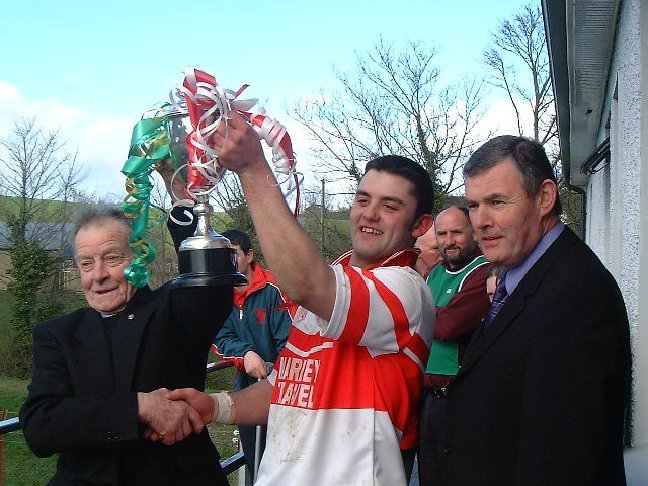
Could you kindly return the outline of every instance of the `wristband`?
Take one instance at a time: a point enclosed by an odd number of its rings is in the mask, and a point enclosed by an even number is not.
[[[212,394],[211,396],[218,405],[218,412],[212,422],[214,423],[233,424],[235,413],[235,406],[231,395],[227,392],[219,392],[221,393]]]

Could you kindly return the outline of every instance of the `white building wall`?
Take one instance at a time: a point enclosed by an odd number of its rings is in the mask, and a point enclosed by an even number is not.
[[[642,93],[648,93],[648,72],[643,73],[643,66],[648,66],[648,22],[648,5],[641,6],[641,0],[622,1],[612,63],[599,135],[599,143],[610,135],[611,149],[611,164],[590,177],[587,190],[587,242],[617,279],[626,303],[630,324],[634,364],[633,387],[634,402],[633,423],[633,446],[648,446],[648,243],[645,236],[648,226],[648,171],[641,168],[648,167],[648,118],[642,121],[642,114],[648,117],[648,99],[642,99]],[[609,130],[606,126],[609,119]]]
[[[633,337],[635,364],[635,381],[634,392],[636,397],[634,418],[635,436],[634,443],[638,446],[648,446],[648,95],[648,39],[648,6],[645,1],[641,2],[642,8],[638,15],[641,40],[639,62],[642,67],[642,76],[637,83],[640,87],[640,93],[644,95],[640,100],[641,110],[645,118],[641,120],[640,135],[641,144],[637,175],[638,183],[638,208],[643,209],[640,213],[638,224],[638,257],[637,307],[636,326]]]

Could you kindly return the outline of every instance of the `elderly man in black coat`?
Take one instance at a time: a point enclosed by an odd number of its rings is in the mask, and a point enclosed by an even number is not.
[[[49,485],[89,484],[219,485],[228,483],[219,464],[219,455],[195,411],[183,403],[167,401],[162,388],[194,387],[204,389],[206,359],[213,338],[232,308],[232,287],[171,288],[169,283],[154,291],[147,287],[136,290],[125,278],[124,271],[132,259],[128,240],[132,228],[119,210],[92,208],[77,220],[74,236],[75,260],[80,270],[82,287],[89,306],[59,318],[38,324],[33,328],[33,348],[34,366],[28,397],[19,414],[27,445],[41,458],[59,452],[57,471]],[[145,439],[154,430],[162,440],[155,442]],[[175,441],[189,433],[185,440]]]

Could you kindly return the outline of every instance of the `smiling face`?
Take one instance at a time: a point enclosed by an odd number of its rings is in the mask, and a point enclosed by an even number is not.
[[[509,268],[518,264],[530,253],[541,238],[557,221],[557,217],[552,211],[556,198],[557,190],[555,183],[548,179],[543,181],[537,195],[530,197],[523,188],[520,173],[510,158],[505,158],[494,166],[465,180],[465,190],[472,224],[479,244],[487,260]]]
[[[350,228],[353,251],[350,264],[362,268],[369,268],[397,251],[412,247],[415,239],[425,233],[431,224],[431,215],[425,214],[414,220],[417,202],[413,194],[413,184],[405,178],[385,171],[369,170],[360,181],[350,213]]]
[[[441,256],[447,262],[451,269],[462,267],[467,263],[474,252],[477,246],[473,229],[468,218],[463,211],[455,207],[451,207],[440,212],[435,221],[436,238]]]
[[[124,308],[126,304],[132,297],[134,290],[125,278],[124,273],[125,268],[130,264],[132,258],[128,243],[129,230],[123,222],[110,218],[106,218],[90,223],[79,230],[74,240],[75,250],[75,260],[80,270],[82,287],[89,306],[100,312],[109,313],[116,312]]]

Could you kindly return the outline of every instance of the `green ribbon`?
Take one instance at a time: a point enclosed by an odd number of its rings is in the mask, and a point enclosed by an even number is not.
[[[162,109],[155,109],[151,117],[143,117],[135,126],[132,133],[129,157],[121,171],[127,177],[126,186],[127,195],[122,203],[122,208],[127,218],[132,220],[131,224],[132,230],[129,242],[133,258],[130,265],[125,269],[125,278],[136,288],[142,288],[150,281],[151,273],[147,266],[155,257],[155,248],[149,236],[148,231],[166,220],[166,212],[150,203],[150,197],[153,186],[151,174],[157,164],[170,156],[168,141],[168,134],[165,123],[164,113]],[[151,207],[164,213],[162,217],[149,219]]]

